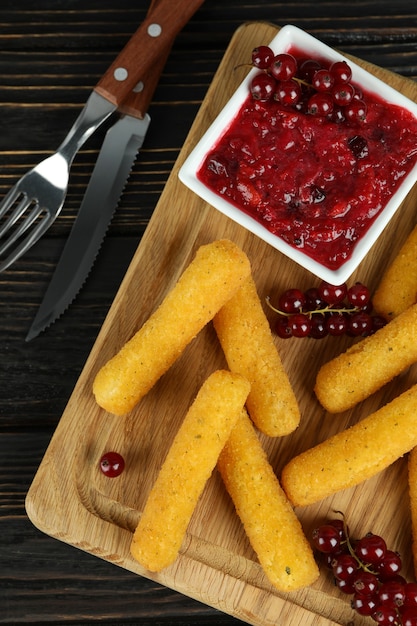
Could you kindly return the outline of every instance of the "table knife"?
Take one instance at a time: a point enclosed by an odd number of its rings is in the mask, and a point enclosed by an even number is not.
[[[133,90],[119,107],[120,117],[107,132],[78,214],[39,309],[26,337],[26,341],[30,341],[56,320],[66,309],[80,290],[91,269],[139,150],[144,140],[150,121],[150,116],[146,113],[170,49],[165,49],[152,67],[135,86]],[[164,0],[154,0],[150,8],[150,12],[154,11],[155,5],[164,4]],[[193,0],[194,12],[202,1]]]

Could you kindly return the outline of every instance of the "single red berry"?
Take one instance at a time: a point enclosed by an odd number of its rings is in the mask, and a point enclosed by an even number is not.
[[[384,539],[376,534],[368,533],[364,538],[359,539],[355,546],[355,553],[362,563],[367,564],[377,564],[382,561],[386,553],[387,548]]]
[[[292,79],[290,80],[280,81],[275,92],[274,97],[280,103],[285,106],[293,106],[297,104],[300,100],[302,93],[300,85],[297,81]]]
[[[320,92],[327,92],[331,90],[334,84],[334,78],[329,70],[323,69],[319,69],[314,75],[312,80],[312,84],[315,89]]]
[[[370,299],[370,291],[366,286],[358,282],[353,285],[347,290],[347,298],[350,304],[356,307],[363,307],[369,303]]]
[[[277,320],[275,326],[275,331],[279,337],[283,339],[287,339],[292,337],[292,331],[290,327],[288,322],[288,318],[286,316],[282,316],[280,315]]]
[[[310,317],[302,313],[298,313],[290,316],[289,319],[289,325],[291,329],[293,337],[301,338],[309,336],[311,329],[312,324]]]
[[[306,81],[308,83],[312,83],[313,75],[322,67],[318,61],[312,59],[308,59],[301,63],[298,72],[298,77],[302,80]]]
[[[282,293],[279,299],[278,304],[279,310],[283,312],[288,314],[299,313],[303,308],[306,301],[306,296],[301,290],[294,288],[286,290]]]
[[[335,305],[343,301],[346,296],[347,292],[347,286],[345,283],[341,285],[333,285],[323,280],[318,287],[319,294],[323,301],[330,305]]]
[[[346,61],[336,61],[330,66],[329,71],[334,79],[335,83],[348,83],[351,79],[352,75],[352,71],[350,67]]]
[[[361,570],[356,573],[353,585],[356,593],[361,596],[373,596],[377,592],[378,588],[378,579],[375,575],[371,573],[366,571]]]
[[[264,72],[260,72],[254,76],[251,82],[250,89],[252,96],[253,100],[266,101],[272,99],[274,93],[276,88],[276,82],[273,77],[268,74]]]
[[[282,53],[275,56],[272,62],[269,67],[270,74],[277,80],[282,81],[287,81],[293,78],[297,71],[298,65],[296,60],[294,56],[290,54],[286,53]]]
[[[329,93],[325,92],[319,92],[314,94],[309,98],[308,103],[308,113],[315,116],[324,117],[331,114],[333,110],[334,106],[333,98]]]
[[[363,596],[356,593],[351,601],[351,605],[354,610],[361,615],[366,616],[371,616],[375,611],[378,605],[377,602],[377,598],[374,596]]]
[[[404,604],[405,596],[405,588],[403,584],[399,582],[393,581],[387,581],[381,585],[378,594],[380,604],[387,604],[393,606],[399,607]]]
[[[119,476],[123,472],[125,465],[124,459],[120,454],[116,452],[111,451],[106,453],[101,457],[100,462],[100,469],[106,476],[111,478]]]
[[[378,606],[372,615],[372,619],[381,626],[398,626],[398,613],[396,609],[392,607],[386,605]]]
[[[255,48],[252,52],[252,64],[259,69],[267,69],[270,65],[274,58],[274,53],[269,46],[262,45]]]
[[[324,524],[313,530],[312,537],[313,543],[316,548],[321,552],[325,553],[325,554],[338,552],[340,548],[340,538],[339,531],[333,526],[329,524]]]
[[[367,106],[364,101],[359,99],[353,98],[351,103],[345,107],[345,113],[346,119],[352,122],[362,122],[366,120],[367,112]]]
[[[378,574],[381,581],[383,582],[391,579],[399,573],[402,567],[402,561],[401,557],[398,553],[391,550],[387,550],[385,554],[384,558],[377,566]]]
[[[334,562],[332,568],[333,573],[336,579],[341,580],[347,581],[351,581],[354,586],[354,578],[359,566],[357,561],[351,554],[347,553],[342,554],[338,555],[334,558]]]

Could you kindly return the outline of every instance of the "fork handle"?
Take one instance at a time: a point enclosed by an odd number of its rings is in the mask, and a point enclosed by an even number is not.
[[[136,87],[140,79],[157,64],[161,54],[167,53],[176,36],[202,4],[204,0],[183,0],[179,1],[167,0],[160,0],[153,4],[146,18],[96,85],[95,91],[115,105],[119,107]]]

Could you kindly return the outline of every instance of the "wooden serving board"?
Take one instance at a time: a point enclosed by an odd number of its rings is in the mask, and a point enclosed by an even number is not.
[[[226,365],[211,324],[195,339],[179,360],[127,418],[111,416],[97,406],[92,395],[92,382],[97,371],[139,328],[178,279],[200,245],[221,238],[230,238],[243,248],[250,258],[260,297],[275,296],[288,287],[308,288],[320,281],[203,202],[180,183],[177,176],[180,165],[243,78],[248,69],[235,67],[249,60],[252,48],[261,43],[267,43],[277,34],[277,27],[266,23],[253,23],[242,26],[234,35],[149,224],[27,495],[27,513],[34,524],[47,534],[235,616],[246,623],[261,626],[292,624],[323,626],[369,623],[367,619],[354,614],[347,598],[338,592],[324,572],[314,586],[289,594],[278,593],[265,578],[216,471],[210,479],[192,519],[177,562],[156,576],[144,570],[128,555],[131,536],[167,449],[201,383],[213,370]],[[352,411],[331,416],[320,407],[312,391],[318,366],[346,348],[353,340],[328,338],[317,341],[310,339],[275,340],[296,393],[302,413],[301,425],[292,435],[278,439],[261,438],[278,477],[284,464],[294,455],[364,417],[417,381],[417,369],[413,367]],[[358,536],[370,530],[383,535],[391,548],[403,554],[405,574],[412,580],[411,541],[406,462],[403,458],[375,478],[314,505],[296,510],[307,534],[334,510],[345,511],[351,528]],[[373,287],[415,223],[417,188],[413,189],[382,237],[349,282],[360,280]],[[105,478],[98,469],[99,457],[109,449],[120,450],[126,461],[126,471],[116,479]],[[412,99],[417,100],[417,84],[359,60],[361,64]]]

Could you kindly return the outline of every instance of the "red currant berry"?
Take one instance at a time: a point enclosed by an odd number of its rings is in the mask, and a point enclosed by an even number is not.
[[[401,557],[398,553],[391,550],[387,550],[385,554],[384,559],[378,564],[377,568],[379,577],[381,581],[385,581],[392,578],[399,573],[402,567],[402,561]]]
[[[329,70],[334,79],[335,83],[348,83],[351,79],[352,75],[352,71],[350,67],[346,61],[336,61],[330,66]]]
[[[250,89],[251,95],[254,100],[265,101],[272,99],[274,93],[276,88],[276,82],[273,77],[264,72],[261,72],[254,76],[251,82]]]
[[[404,590],[404,606],[408,608],[415,608],[417,611],[417,583],[410,583],[405,583]]]
[[[382,561],[386,553],[387,548],[383,537],[370,533],[358,540],[355,546],[355,553],[362,563],[376,565]]]
[[[275,55],[271,48],[263,45],[264,46],[259,46],[252,51],[252,62],[253,66],[259,69],[267,69],[273,61]]]
[[[367,112],[367,107],[366,103],[362,100],[354,98],[350,104],[345,107],[345,113],[346,119],[352,122],[362,122],[366,120]]]
[[[335,305],[343,301],[346,296],[347,292],[347,285],[345,284],[340,285],[336,286],[329,283],[323,280],[318,287],[319,294],[323,301],[330,305]]]
[[[308,103],[308,113],[316,116],[323,117],[331,114],[334,106],[333,100],[330,94],[323,92],[324,93],[319,92],[314,94],[309,98]]]
[[[404,626],[417,626],[417,610],[413,608],[407,608],[402,612],[401,619],[401,625]]]
[[[304,311],[317,311],[326,307],[327,303],[323,300],[321,296],[318,288],[313,287],[306,290],[305,293],[305,298]]]
[[[325,524],[313,530],[312,537],[313,543],[316,548],[321,552],[326,554],[339,552],[340,548],[340,538],[339,531],[333,526],[329,524]]]
[[[342,313],[334,313],[329,315],[326,320],[326,327],[328,331],[331,336],[341,336],[347,332],[349,326],[349,322],[347,317]]]
[[[365,596],[373,596],[377,591],[379,586],[377,577],[373,574],[369,572],[362,570],[356,574],[353,584],[355,591],[358,595]]]
[[[301,63],[298,72],[298,77],[302,80],[312,84],[313,77],[316,72],[321,69],[321,64],[317,61],[312,59],[308,59]]]
[[[372,331],[373,327],[373,323],[372,318],[369,314],[363,312],[359,312],[352,315],[349,321],[349,334],[355,337],[359,337],[360,336],[364,337],[369,335]]]
[[[375,611],[377,607],[377,601],[376,597],[372,596],[366,596],[355,594],[351,602],[351,605],[354,610],[361,615],[366,616],[371,616]]]
[[[282,53],[275,56],[272,62],[269,67],[270,74],[277,80],[282,81],[287,81],[293,78],[296,74],[298,65],[295,57],[290,54],[286,53]]]
[[[289,317],[289,325],[291,329],[293,337],[301,338],[309,336],[312,324],[310,319],[307,315],[300,313],[294,314]]]
[[[345,524],[343,520],[339,519],[332,519],[327,522],[327,523],[335,527],[339,532],[340,538],[342,542],[346,541],[347,537],[347,534],[349,534],[349,530],[347,526]]]
[[[339,106],[343,107],[351,103],[353,99],[354,95],[354,89],[352,85],[348,83],[349,84],[337,84],[333,88],[331,93],[335,103]]]
[[[288,314],[299,313],[303,308],[306,301],[305,294],[301,290],[293,288],[294,289],[289,289],[282,293],[279,299],[278,306],[279,304],[279,310],[283,312]]]
[[[111,478],[119,476],[123,472],[125,465],[124,459],[120,454],[116,452],[111,451],[106,453],[101,457],[100,462],[100,468],[103,474]]]
[[[334,576],[339,580],[350,581],[354,582],[354,576],[358,569],[358,562],[351,554],[347,553],[343,553],[335,557],[332,569]]]
[[[279,337],[283,339],[287,339],[292,337],[292,331],[290,327],[288,322],[288,318],[284,316],[279,316],[275,325],[275,330],[278,336]]]
[[[311,322],[310,337],[316,339],[320,339],[326,337],[329,333],[326,324],[326,318],[322,314],[318,313],[311,314]]]
[[[404,604],[405,596],[405,588],[403,584],[399,582],[393,581],[387,581],[381,585],[378,594],[380,604],[387,604],[393,606],[399,607]]]
[[[372,615],[372,619],[381,626],[398,626],[398,613],[396,609],[392,607],[386,605],[378,606]]]
[[[284,106],[293,106],[297,104],[300,100],[302,94],[300,85],[296,80],[291,79],[291,80],[282,81],[278,83],[278,86],[273,97]]]
[[[331,90],[334,84],[334,78],[330,72],[326,69],[319,69],[314,75],[312,80],[312,84],[315,90],[321,92],[327,92]]]
[[[372,329],[370,334],[372,334],[377,331],[381,328],[386,325],[387,321],[386,319],[381,316],[375,314],[372,318]]]
[[[347,595],[353,595],[355,591],[354,589],[353,582],[352,580],[348,580],[336,579],[335,582],[338,589],[343,593]]]
[[[356,307],[363,307],[369,303],[370,299],[370,293],[368,288],[363,284],[358,282],[351,286],[347,291],[347,298],[350,304]]]

